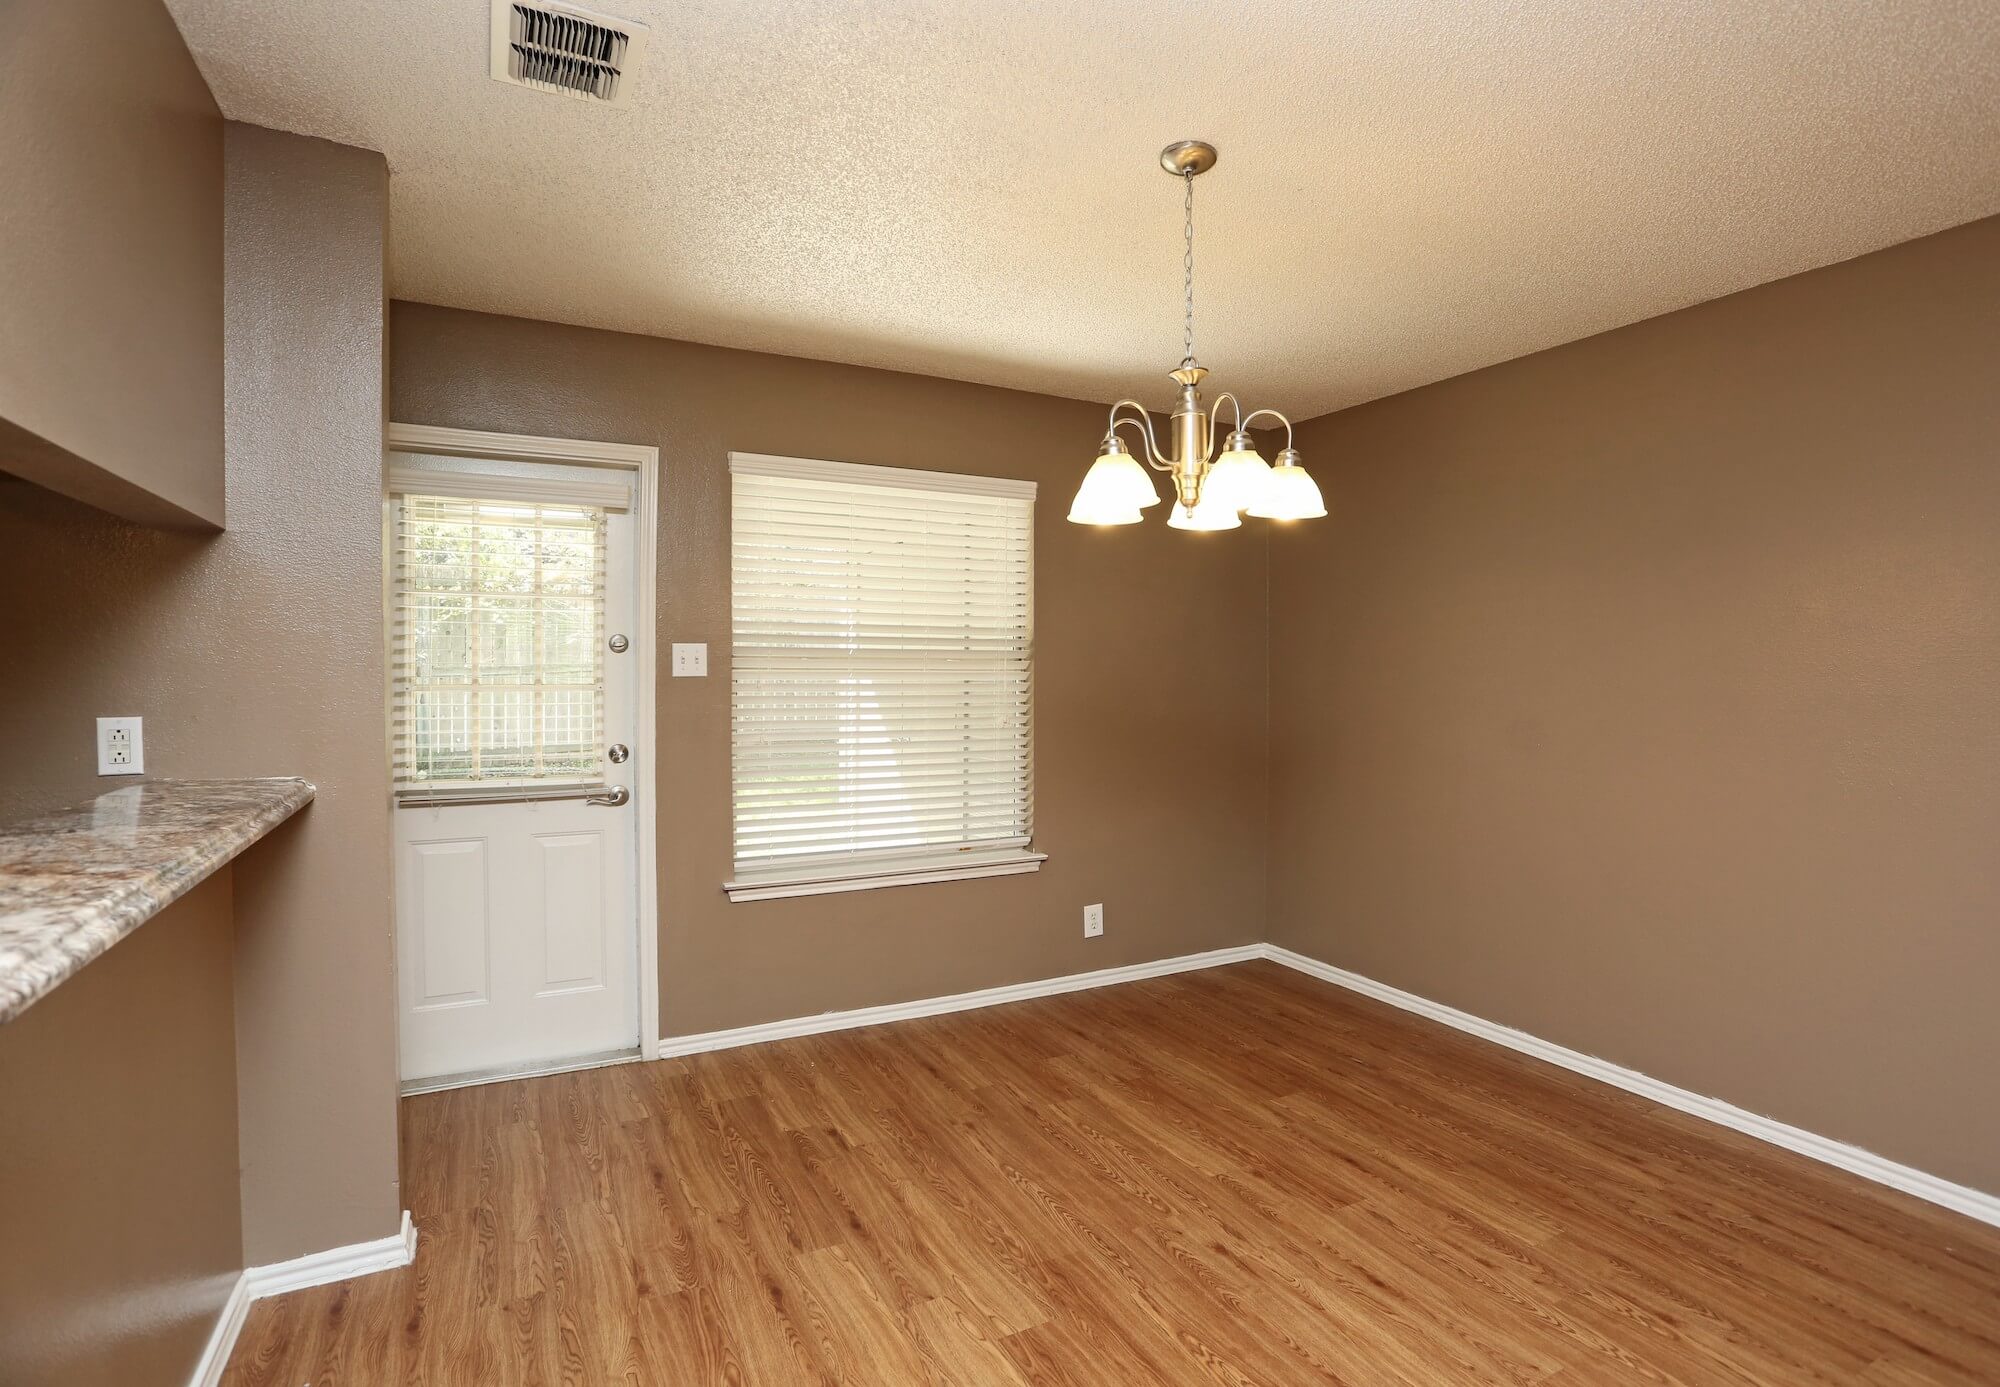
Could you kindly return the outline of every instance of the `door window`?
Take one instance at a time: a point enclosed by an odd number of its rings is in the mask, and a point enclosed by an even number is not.
[[[399,792],[496,785],[585,785],[603,782],[605,510],[587,505],[413,494],[394,498],[390,576],[393,773]]]

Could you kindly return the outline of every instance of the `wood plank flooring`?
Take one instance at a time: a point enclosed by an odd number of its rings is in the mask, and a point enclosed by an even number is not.
[[[946,1017],[702,1056],[411,1097],[403,1108],[405,1194],[422,1234],[415,1267],[256,1303],[232,1360],[226,1387],[374,1384],[919,1385],[1295,1384],[1856,1384],[1873,1387],[2000,1382],[2000,1232],[1279,968],[1256,963]]]

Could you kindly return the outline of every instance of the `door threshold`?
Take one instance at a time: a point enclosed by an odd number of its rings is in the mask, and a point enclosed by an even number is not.
[[[404,1097],[445,1090],[591,1069],[639,1061],[642,1057],[640,1047],[635,1046],[552,1061],[533,1061],[520,1064],[402,1081],[399,1094]]]

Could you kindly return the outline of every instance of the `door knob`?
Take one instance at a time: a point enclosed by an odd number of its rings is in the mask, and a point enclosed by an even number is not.
[[[626,787],[620,785],[610,787],[606,792],[586,796],[586,804],[610,807],[621,807],[629,801],[630,794]]]

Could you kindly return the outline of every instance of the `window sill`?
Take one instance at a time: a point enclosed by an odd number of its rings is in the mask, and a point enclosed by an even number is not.
[[[1047,854],[1021,849],[1012,849],[999,852],[912,861],[892,866],[879,864],[845,873],[822,869],[811,874],[774,872],[757,874],[724,883],[723,889],[732,902],[764,900],[1037,872]]]

